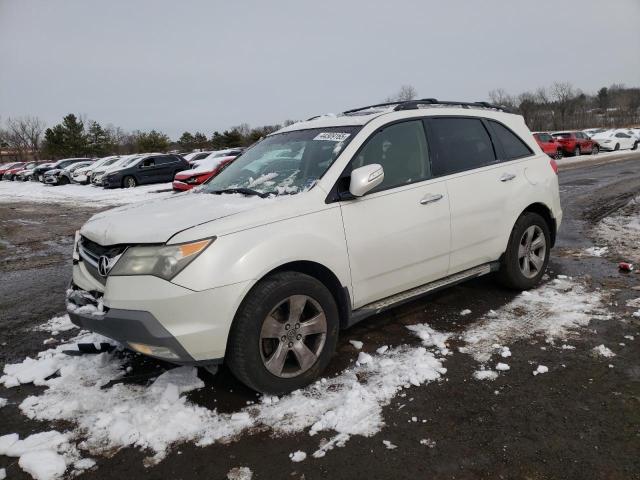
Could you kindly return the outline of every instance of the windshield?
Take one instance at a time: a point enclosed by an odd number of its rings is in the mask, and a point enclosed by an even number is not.
[[[264,194],[292,194],[310,189],[325,172],[361,127],[352,126],[292,131],[269,136],[246,151],[232,163],[203,187],[203,192],[212,193],[223,190],[248,189]]]

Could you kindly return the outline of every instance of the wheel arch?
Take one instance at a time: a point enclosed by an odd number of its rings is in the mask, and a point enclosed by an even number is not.
[[[286,262],[263,275],[254,285],[255,286],[262,280],[275,273],[289,271],[301,273],[311,276],[322,283],[330,292],[334,298],[338,307],[341,329],[347,327],[351,311],[351,297],[348,288],[341,283],[338,277],[332,270],[318,262],[306,260]]]
[[[542,203],[532,203],[523,210],[518,217],[519,219],[525,212],[530,212],[535,213],[543,217],[549,226],[551,239],[551,246],[552,248],[555,244],[557,233],[557,224],[555,219],[549,207]]]

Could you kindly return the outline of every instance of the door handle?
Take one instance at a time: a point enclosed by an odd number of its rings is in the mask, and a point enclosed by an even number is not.
[[[504,173],[500,176],[499,180],[502,182],[506,182],[512,180],[516,178],[516,175],[511,173]]]
[[[443,194],[427,194],[420,200],[420,204],[425,205],[431,203],[437,202],[443,198]]]

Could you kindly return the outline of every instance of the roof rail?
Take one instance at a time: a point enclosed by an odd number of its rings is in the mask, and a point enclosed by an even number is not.
[[[365,110],[383,107],[389,107],[394,106],[393,110],[396,111],[417,109],[423,106],[458,106],[464,108],[481,108],[497,110],[507,113],[515,113],[506,106],[492,104],[483,101],[475,102],[447,101],[441,101],[434,98],[424,98],[424,99],[394,102],[381,103],[344,111],[343,114],[350,114]]]

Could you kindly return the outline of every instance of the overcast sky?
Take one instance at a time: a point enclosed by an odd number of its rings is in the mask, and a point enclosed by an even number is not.
[[[614,82],[640,87],[640,0],[530,0],[436,1],[414,0],[321,1],[107,0],[0,0],[0,117],[38,115],[51,126],[71,111],[103,123],[111,123],[127,129],[160,129],[175,138],[184,130],[211,133],[246,121],[253,126],[303,118],[381,101],[404,84],[414,85],[420,96],[470,101],[487,99],[487,92],[500,86],[512,94],[566,80],[589,93]]]

